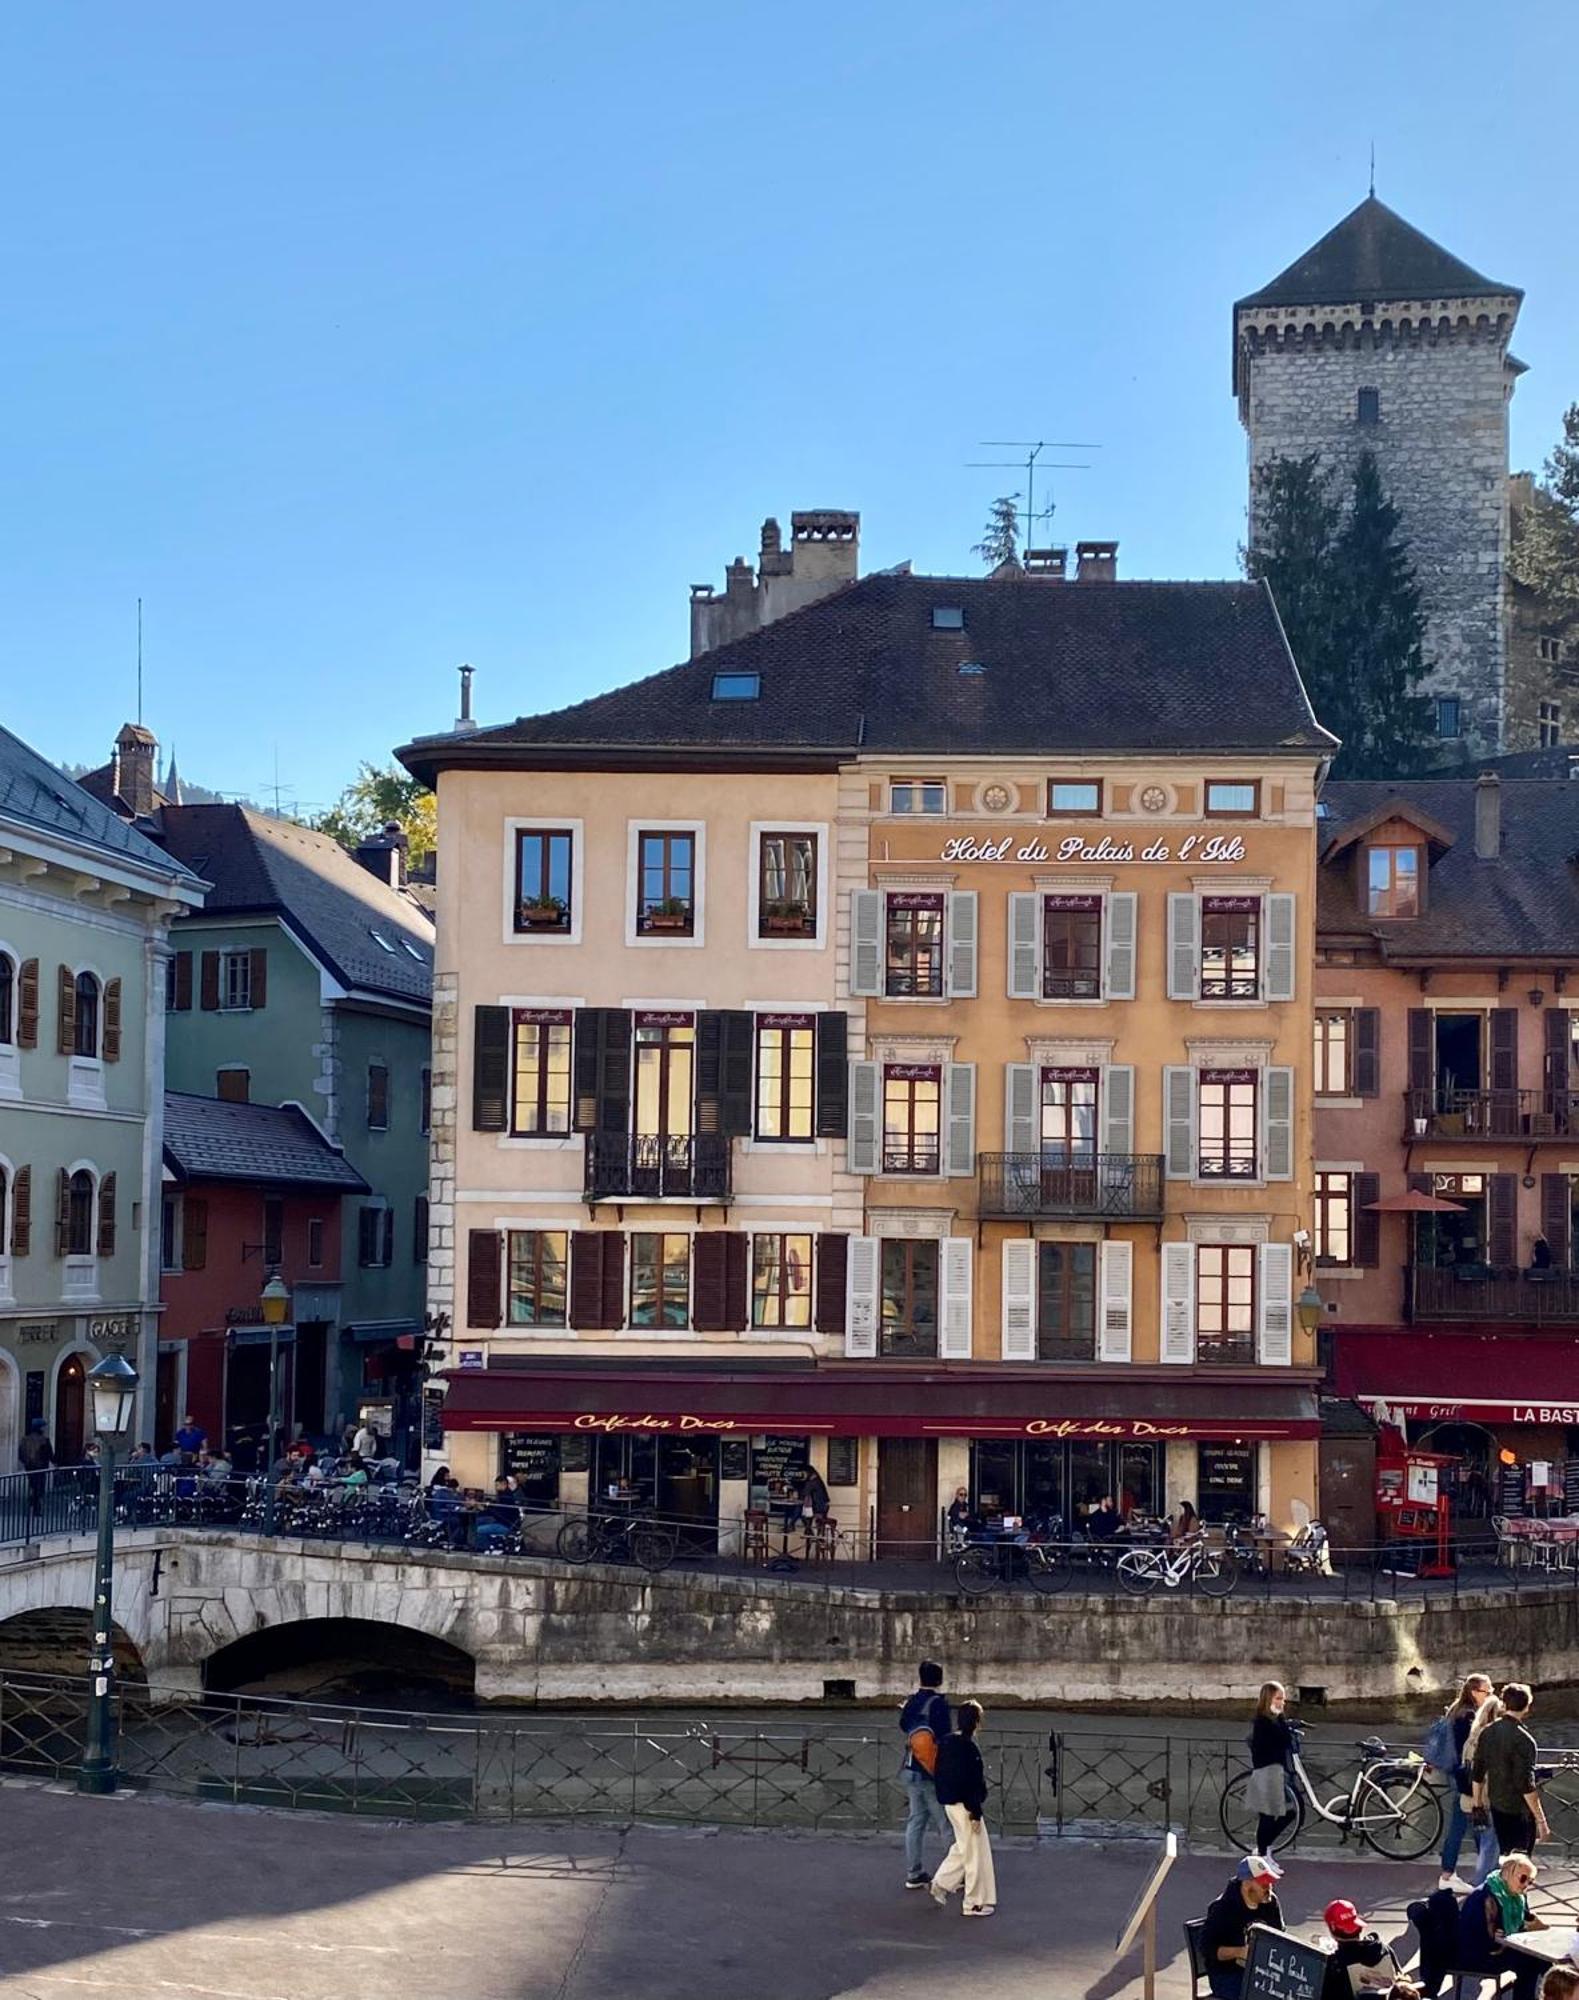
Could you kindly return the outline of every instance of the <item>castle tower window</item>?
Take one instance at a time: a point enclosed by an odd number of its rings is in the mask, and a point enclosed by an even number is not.
[[[1356,419],[1358,423],[1373,425],[1380,421],[1380,403],[1379,390],[1374,387],[1360,387],[1357,392]]]

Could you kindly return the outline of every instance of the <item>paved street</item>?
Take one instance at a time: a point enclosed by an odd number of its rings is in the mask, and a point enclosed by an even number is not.
[[[5,1867],[0,1886],[0,2000],[77,2000],[101,1992],[142,2000],[291,2000],[325,1991],[398,1994],[401,2000],[733,2000],[756,1991],[780,2000],[905,2000],[985,1989],[997,2000],[1126,2000],[1140,1990],[1138,1953],[1115,1968],[1111,1944],[1149,1858],[1139,1846],[1009,1845],[1000,1854],[1001,1915],[988,1924],[968,1923],[900,1890],[897,1843],[651,1830],[421,1828],[186,1805],[131,1795],[100,1802],[15,1783],[0,1788]],[[1390,1934],[1401,1928],[1402,1903],[1434,1882],[1432,1867],[1330,1861],[1292,1866],[1284,1884],[1284,1911],[1306,1931],[1331,1896],[1350,1895]],[[1222,1886],[1226,1863],[1206,1856],[1180,1861],[1162,1906],[1160,1991],[1171,2000],[1187,1993],[1179,1926]]]

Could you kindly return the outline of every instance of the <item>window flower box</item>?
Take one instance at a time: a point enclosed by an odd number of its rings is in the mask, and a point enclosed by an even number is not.
[[[763,913],[761,928],[763,935],[798,936],[810,936],[814,934],[814,921],[809,907],[803,903],[786,901],[767,905]]]
[[[519,912],[519,923],[521,928],[529,930],[561,930],[569,927],[569,913],[567,905],[559,898],[549,898],[521,904]]]
[[[692,909],[690,904],[674,898],[669,898],[648,908],[643,915],[643,925],[648,931],[687,933],[692,930]]]

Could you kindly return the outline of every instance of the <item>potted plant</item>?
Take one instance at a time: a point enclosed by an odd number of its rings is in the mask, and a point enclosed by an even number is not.
[[[765,935],[809,935],[812,927],[809,905],[803,900],[780,900],[767,903],[764,909],[762,928]]]
[[[675,932],[688,931],[691,927],[691,906],[689,901],[674,897],[667,897],[649,906],[646,912],[646,924],[649,929]]]
[[[520,907],[519,920],[522,927],[528,929],[560,929],[568,926],[569,913],[567,902],[552,895],[523,902]]]

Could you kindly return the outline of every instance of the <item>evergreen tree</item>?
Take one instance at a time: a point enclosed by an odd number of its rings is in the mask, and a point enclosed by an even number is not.
[[[1016,501],[1012,496],[1001,496],[993,502],[983,540],[974,546],[973,552],[980,557],[990,572],[1004,562],[1017,560],[1019,531]]]
[[[1430,766],[1435,747],[1432,703],[1420,689],[1428,668],[1423,656],[1424,620],[1397,509],[1385,494],[1374,456],[1367,451],[1357,462],[1346,507],[1339,504],[1331,474],[1316,455],[1270,462],[1258,472],[1258,540],[1244,555],[1248,575],[1268,582],[1319,721],[1342,740],[1337,773],[1354,778],[1407,776]]]
[[[1563,418],[1563,437],[1546,462],[1543,480],[1536,485],[1531,503],[1517,513],[1509,561],[1510,575],[1539,598],[1542,612],[1563,627],[1579,621],[1579,405],[1570,405]]]

